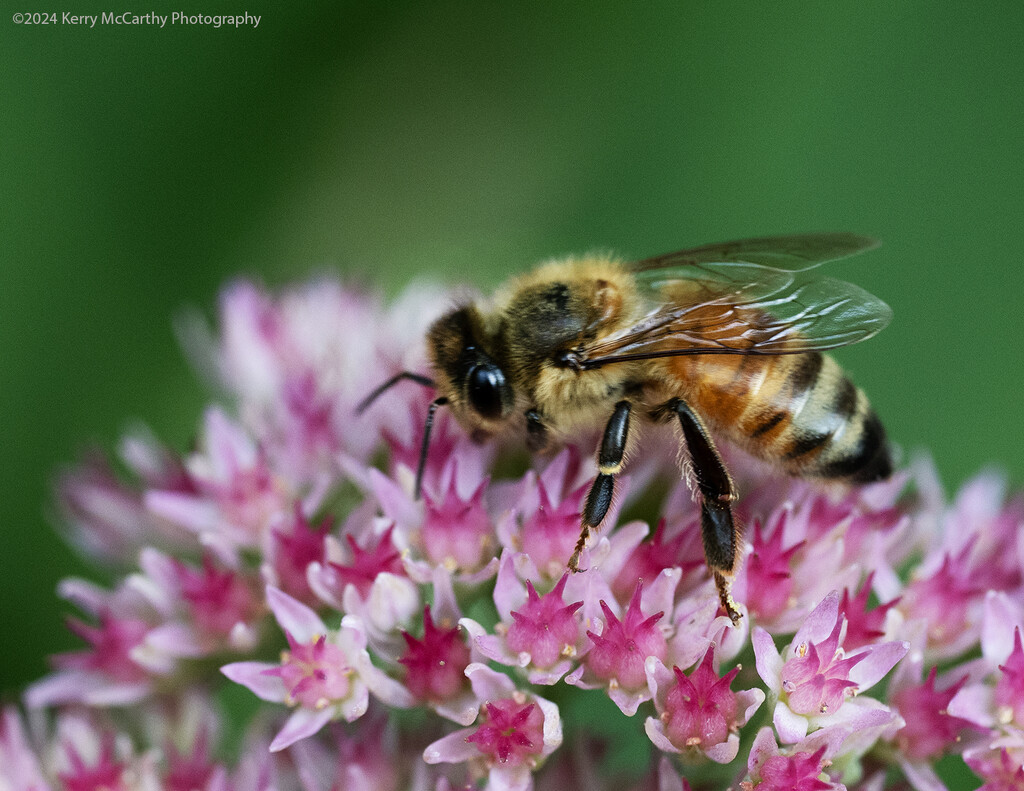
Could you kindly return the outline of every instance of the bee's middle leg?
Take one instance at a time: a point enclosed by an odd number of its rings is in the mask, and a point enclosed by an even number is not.
[[[660,411],[674,413],[680,422],[686,447],[692,466],[694,482],[700,494],[701,508],[702,539],[707,563],[714,577],[722,605],[733,622],[738,622],[741,616],[730,592],[739,557],[741,535],[734,522],[731,505],[737,498],[735,487],[720,455],[701,418],[682,399],[676,398],[661,407]]]
[[[618,402],[605,428],[598,456],[599,473],[589,491],[582,516],[581,534],[568,564],[569,569],[574,572],[579,571],[579,559],[592,529],[596,529],[604,519],[612,503],[615,476],[621,471],[627,443],[632,404],[626,399]]]

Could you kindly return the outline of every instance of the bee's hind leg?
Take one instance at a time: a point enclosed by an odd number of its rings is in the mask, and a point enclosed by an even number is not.
[[[604,519],[612,503],[614,488],[614,478],[622,469],[628,436],[629,423],[632,405],[627,399],[618,402],[605,428],[598,456],[599,473],[589,491],[582,516],[581,534],[568,564],[569,570],[578,573],[580,556],[592,529],[596,529]]]
[[[741,535],[734,522],[731,505],[737,498],[735,487],[718,451],[701,418],[682,399],[674,398],[663,406],[658,411],[674,413],[680,422],[688,456],[692,466],[693,482],[700,493],[702,537],[706,561],[714,577],[722,605],[734,624],[742,618],[730,592],[733,577],[737,568],[740,550]]]

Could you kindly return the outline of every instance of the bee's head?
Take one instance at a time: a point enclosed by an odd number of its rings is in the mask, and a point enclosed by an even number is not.
[[[432,361],[439,395],[446,398],[457,418],[473,437],[482,439],[496,432],[512,414],[515,402],[514,392],[502,367],[485,346],[486,337],[480,315],[476,308],[470,306],[456,309],[436,320],[427,333],[428,350]]]

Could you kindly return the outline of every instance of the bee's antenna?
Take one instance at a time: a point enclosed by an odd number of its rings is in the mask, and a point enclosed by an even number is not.
[[[419,459],[415,483],[414,494],[414,499],[419,500],[421,496],[422,481],[426,464],[429,441],[432,430],[435,413],[438,407],[448,403],[448,398],[443,396],[434,400],[429,406],[424,426],[424,430]]]
[[[407,371],[402,371],[389,379],[375,389],[356,406],[356,414],[361,414],[382,394],[401,381],[407,379],[415,382],[424,386],[436,389],[436,384],[434,380],[429,377]]]

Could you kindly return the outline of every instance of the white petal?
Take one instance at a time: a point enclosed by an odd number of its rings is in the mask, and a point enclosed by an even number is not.
[[[276,735],[269,748],[272,753],[282,750],[300,740],[314,734],[330,721],[336,712],[334,707],[326,707],[321,710],[302,708],[297,709],[289,718],[280,732]]]
[[[327,627],[312,609],[276,588],[268,586],[266,592],[268,604],[279,624],[283,629],[290,633],[295,641],[301,644],[311,643],[316,636],[327,634]]]
[[[648,717],[645,721],[645,731],[652,743],[660,750],[667,752],[678,754],[683,752],[673,744],[668,738],[664,729],[664,725],[659,719],[652,717]]]
[[[727,764],[732,762],[738,754],[739,744],[739,738],[737,734],[733,733],[728,736],[727,741],[711,746],[703,751],[708,758],[718,764]]]
[[[774,695],[778,696],[781,689],[781,673],[784,664],[771,636],[767,631],[760,627],[755,627],[752,637],[752,644],[755,651],[755,664],[759,675]]]
[[[469,679],[475,695],[482,701],[495,701],[511,696],[516,688],[514,682],[506,675],[493,670],[482,663],[472,663],[465,669],[465,674]]]
[[[221,668],[221,672],[230,679],[247,687],[260,698],[267,701],[280,703],[285,701],[287,697],[287,692],[282,679],[278,676],[265,673],[264,671],[280,667],[269,663],[248,661],[228,664]]]
[[[808,616],[793,638],[792,645],[799,645],[803,643],[817,643],[827,638],[831,633],[837,621],[839,615],[838,610],[840,597],[837,591],[833,590],[820,602]]]
[[[906,655],[911,645],[907,642],[896,641],[872,646],[865,651],[868,655],[856,665],[850,669],[849,679],[857,684],[858,691],[861,692],[871,687],[889,672],[896,663]]]
[[[466,740],[468,736],[472,735],[476,729],[466,728],[448,735],[432,743],[424,750],[423,757],[424,761],[429,764],[446,763],[462,763],[480,755],[474,744]]]
[[[563,738],[560,714],[557,704],[541,697],[534,697],[534,701],[544,714],[543,734],[544,742],[543,755],[548,755],[560,746]]]
[[[773,721],[781,743],[786,744],[794,744],[800,741],[807,735],[808,725],[808,719],[792,712],[786,704],[780,701],[776,706],[774,714]]]

